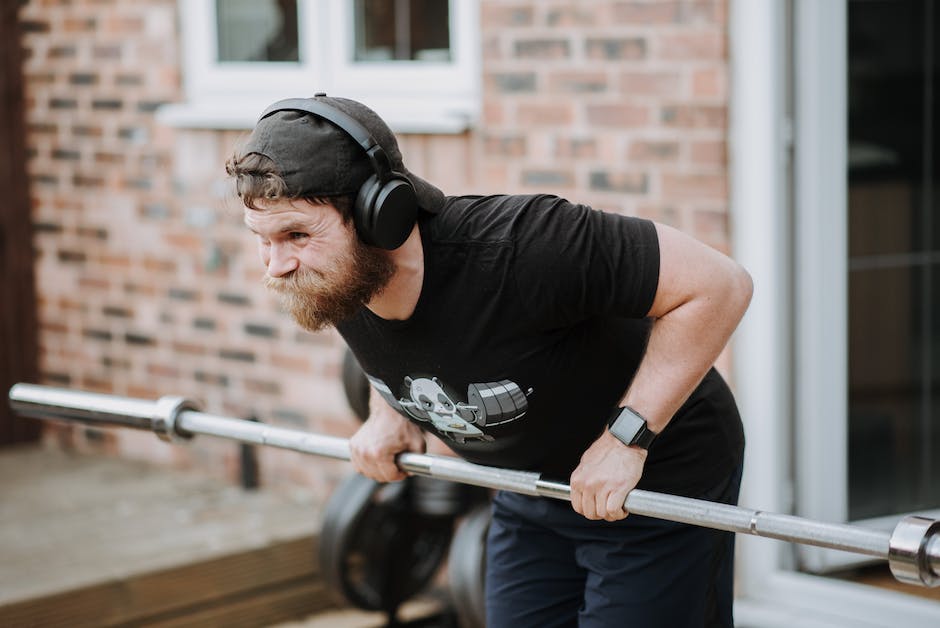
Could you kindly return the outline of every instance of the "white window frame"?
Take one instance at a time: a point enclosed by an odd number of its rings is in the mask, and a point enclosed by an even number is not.
[[[793,469],[807,463],[802,459],[832,452],[798,431],[845,417],[824,416],[837,404],[838,390],[815,402],[808,381],[798,382],[796,371],[808,361],[805,343],[822,329],[807,332],[807,317],[824,305],[795,307],[791,282],[816,269],[811,258],[795,259],[830,246],[829,241],[797,243],[795,236],[819,210],[845,212],[845,202],[838,208],[838,181],[844,181],[844,141],[839,145],[809,135],[821,125],[832,124],[821,117],[806,119],[808,106],[818,108],[836,95],[825,80],[844,82],[845,47],[839,47],[846,28],[844,1],[793,0],[797,48],[817,42],[813,49],[799,50],[797,81],[806,98],[795,107],[800,118],[795,140],[808,143],[796,151],[797,160],[817,158],[824,172],[809,172],[812,162],[794,164],[798,189],[793,191],[798,216],[795,226],[789,225],[789,155],[793,128],[786,114],[786,4],[775,0],[753,0],[731,3],[729,29],[731,45],[730,161],[733,255],[750,271],[756,287],[752,304],[734,339],[735,388],[748,440],[741,504],[762,510],[810,515],[802,509],[823,504],[825,493],[798,506],[793,501]],[[795,571],[796,551],[792,545],[741,535],[738,540],[735,616],[737,623],[768,628],[803,626],[810,628],[842,628],[940,625],[940,604],[892,591]],[[827,465],[821,475],[809,478],[808,467],[797,473],[801,497],[804,482],[832,484]],[[826,59],[826,39],[835,38],[835,54],[842,59]],[[818,226],[825,229],[837,219],[829,214]],[[825,284],[817,283],[810,290],[825,290]],[[817,157],[803,153],[821,150]],[[841,171],[827,179],[825,172]],[[834,74],[842,63],[843,75]],[[806,417],[807,406],[816,406]]]
[[[215,0],[178,0],[182,42],[181,53],[185,102],[165,106],[157,113],[160,121],[171,126],[225,129],[250,129],[265,106],[282,98],[308,96],[320,92],[357,99],[375,109],[397,133],[462,133],[480,118],[480,49],[478,0],[450,0],[451,62],[411,62],[407,61],[357,62],[353,60],[354,46],[353,2],[349,0],[298,0],[298,45],[300,61],[296,63],[218,63]]]

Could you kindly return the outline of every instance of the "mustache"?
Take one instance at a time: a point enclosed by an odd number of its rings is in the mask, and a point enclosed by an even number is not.
[[[276,277],[266,274],[263,279],[263,283],[265,287],[279,294],[292,293],[313,287],[315,287],[326,279],[322,273],[313,269],[303,268],[299,268],[284,276]]]

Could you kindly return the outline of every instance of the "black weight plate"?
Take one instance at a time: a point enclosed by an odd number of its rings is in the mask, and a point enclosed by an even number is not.
[[[435,574],[447,551],[452,533],[452,519],[424,516],[411,509],[410,478],[400,482],[383,484],[356,474],[347,477],[332,495],[326,507],[320,537],[320,564],[323,577],[328,586],[354,606],[367,610],[379,610],[392,613],[403,602],[421,591]]]
[[[485,592],[484,588],[486,559],[485,552],[487,534],[491,519],[491,505],[487,503],[476,507],[462,520],[455,533],[448,556],[448,578],[450,594],[461,628],[485,628]]]
[[[368,417],[369,409],[370,385],[367,377],[352,351],[347,347],[344,354],[342,366],[342,382],[348,404],[359,419],[364,422]]]

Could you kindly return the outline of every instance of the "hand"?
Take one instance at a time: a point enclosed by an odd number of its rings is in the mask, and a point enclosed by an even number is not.
[[[589,519],[615,521],[625,518],[629,513],[623,508],[627,494],[635,487],[641,476],[647,455],[647,450],[634,446],[626,446],[605,430],[602,436],[595,441],[583,455],[579,465],[572,474],[570,484],[572,505],[575,511]]]
[[[390,408],[386,409],[380,406],[378,410],[374,411],[350,440],[351,461],[358,472],[368,477],[381,482],[388,482],[401,480],[408,476],[395,463],[396,455],[403,452],[425,453],[426,447],[423,431]]]

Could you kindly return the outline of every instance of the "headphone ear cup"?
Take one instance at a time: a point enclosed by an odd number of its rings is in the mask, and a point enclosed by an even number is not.
[[[416,194],[411,182],[400,178],[393,178],[384,184],[378,192],[373,213],[372,235],[376,246],[390,250],[394,250],[401,246],[410,234],[417,220],[418,207]]]
[[[353,214],[356,230],[361,240],[367,244],[376,246],[372,235],[374,218],[375,201],[382,186],[377,176],[373,174],[361,185],[357,194]]]
[[[357,232],[365,243],[389,250],[394,250],[403,244],[412,230],[417,218],[417,197],[411,182],[404,178],[394,177],[382,185],[376,176],[372,176],[362,185],[358,194],[354,216]]]

